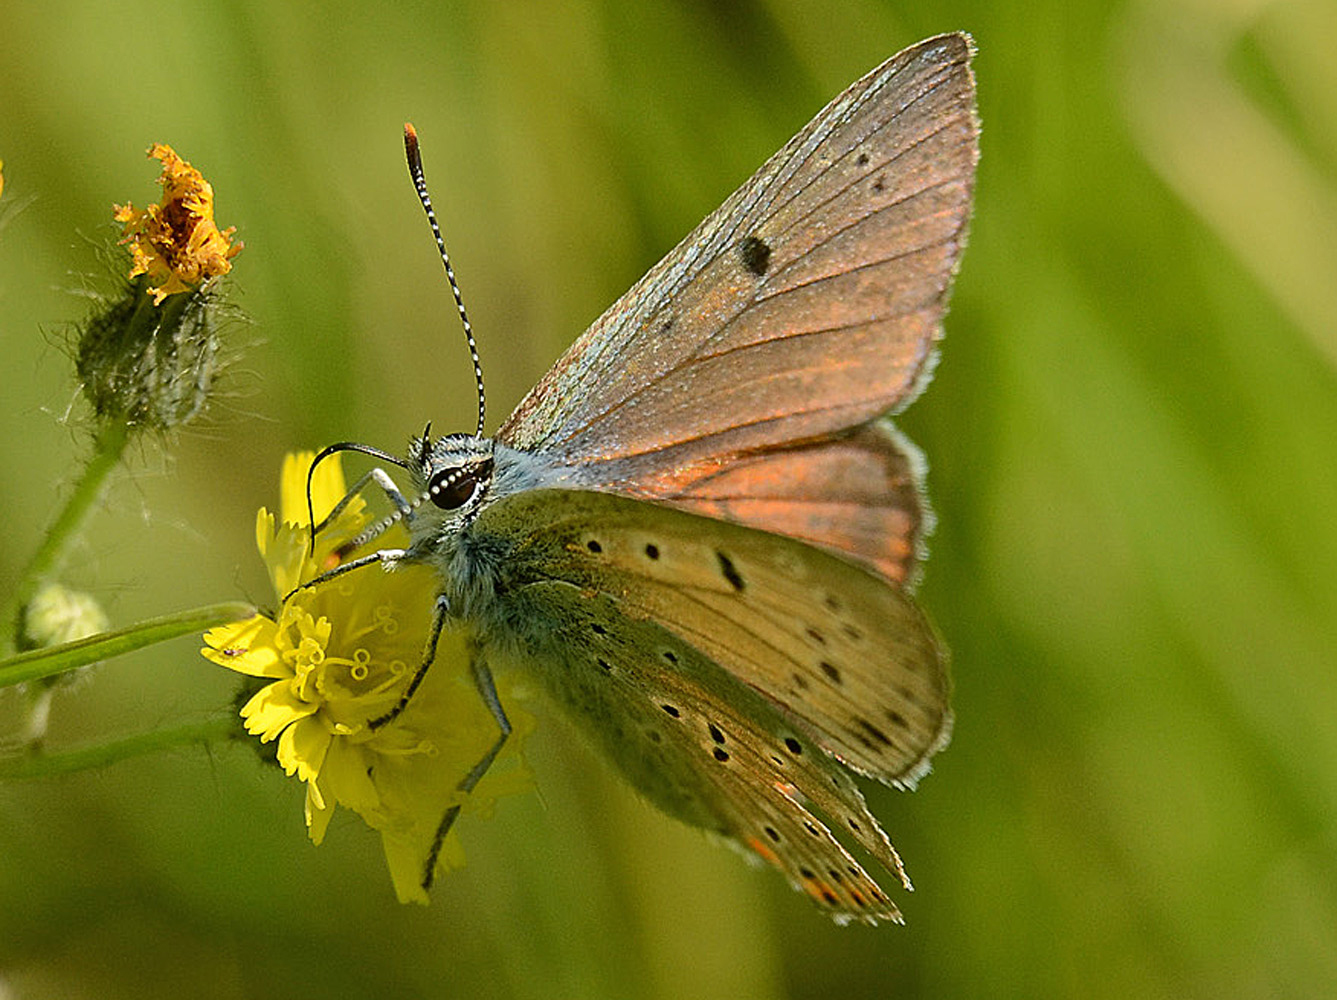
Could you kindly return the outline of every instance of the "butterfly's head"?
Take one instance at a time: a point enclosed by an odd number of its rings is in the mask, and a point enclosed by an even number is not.
[[[409,521],[415,547],[437,548],[441,540],[455,534],[475,516],[487,497],[494,478],[494,445],[491,439],[462,434],[453,434],[432,439],[430,429],[421,436],[412,439],[405,465],[413,481],[415,496],[410,500],[415,511]]]

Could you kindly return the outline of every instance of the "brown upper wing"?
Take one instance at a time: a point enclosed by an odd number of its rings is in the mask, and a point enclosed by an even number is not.
[[[733,462],[741,454],[824,438],[909,403],[929,368],[950,283],[963,245],[978,152],[971,41],[964,33],[933,38],[901,52],[846,90],[584,333],[520,404],[496,436],[510,446],[538,452],[572,468],[572,485],[652,496],[683,492],[672,471]]]

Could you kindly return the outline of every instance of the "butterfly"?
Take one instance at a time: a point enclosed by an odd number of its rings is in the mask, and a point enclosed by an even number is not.
[[[432,631],[421,666],[396,707],[370,725],[385,725],[407,705],[431,663],[443,627],[467,629],[474,684],[499,726],[496,742],[458,786],[467,794],[488,769],[511,729],[491,676],[493,662],[521,661],[641,794],[667,813],[756,853],[837,919],[900,920],[898,908],[841,839],[845,838],[910,887],[902,862],[860,792],[853,775],[911,788],[950,737],[947,651],[910,594],[931,517],[922,485],[922,458],[888,418],[918,396],[931,372],[949,290],[964,244],[979,150],[971,40],[960,32],[928,39],[897,54],[843,92],[591,326],[526,396],[492,438],[483,436],[481,376],[477,432],[413,438],[406,458],[347,442],[324,449],[364,451],[406,469],[413,488],[406,497],[379,468],[370,475],[398,509],[348,546],[349,553],[401,520],[411,541],[351,559],[315,582],[363,565],[429,564],[439,580]],[[410,164],[462,312],[410,127],[406,131]],[[437,847],[459,812],[455,805],[442,820]]]

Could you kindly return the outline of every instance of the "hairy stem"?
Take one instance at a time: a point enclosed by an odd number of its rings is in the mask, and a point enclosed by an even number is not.
[[[103,492],[108,474],[120,461],[129,438],[129,427],[120,421],[104,425],[95,438],[95,450],[68,501],[48,530],[42,544],[19,576],[18,584],[0,607],[0,655],[11,655],[18,647],[22,611],[42,583],[51,578],[61,567],[67,551]]]
[[[255,614],[254,606],[240,602],[225,602],[149,619],[129,626],[66,643],[25,652],[0,661],[0,688],[53,676],[132,651],[219,625],[248,618]]]

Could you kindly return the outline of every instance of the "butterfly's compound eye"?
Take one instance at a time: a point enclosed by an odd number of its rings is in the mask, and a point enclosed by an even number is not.
[[[431,477],[428,489],[430,499],[438,507],[444,510],[454,510],[463,506],[471,500],[477,491],[480,481],[490,473],[492,463],[488,462],[465,468],[458,467],[443,469]]]
[[[445,510],[452,510],[461,507],[471,499],[477,487],[477,480],[471,470],[452,469],[445,470],[433,477],[429,487],[429,495],[432,502],[438,507]]]

